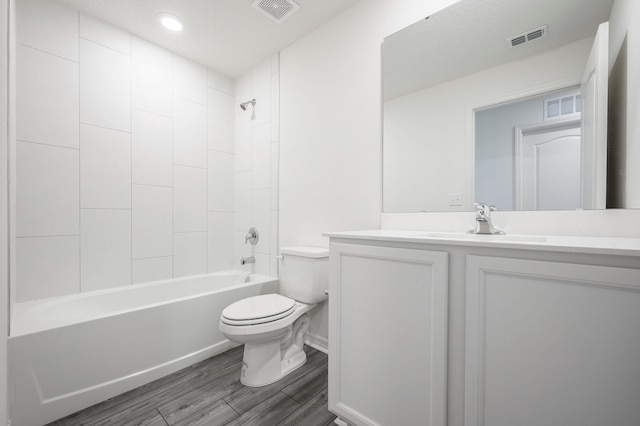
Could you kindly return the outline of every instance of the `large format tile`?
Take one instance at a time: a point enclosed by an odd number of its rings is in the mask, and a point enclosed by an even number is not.
[[[236,222],[236,229],[241,230],[247,230],[252,226],[252,219],[251,215],[252,201],[251,178],[251,171],[245,171],[247,172],[236,173],[235,184],[235,200]]]
[[[174,148],[174,163],[180,165],[204,168],[207,168],[207,107],[203,105],[187,100],[176,98],[174,100],[173,144]]]
[[[271,187],[271,155],[270,126],[268,123],[254,128],[252,135],[252,189],[259,189]]]
[[[78,129],[79,117],[79,91],[78,87],[79,69],[77,63],[19,44],[17,49],[16,104],[16,136],[18,140],[34,142],[74,148],[78,148],[79,133]]]
[[[18,237],[29,236],[79,235],[79,150],[23,142],[17,142],[17,167],[16,200],[17,217],[16,224]]]
[[[85,39],[80,39],[80,121],[88,124],[125,131],[131,131],[131,60],[129,56]]]
[[[253,96],[258,100],[255,107],[255,119],[252,125],[256,126],[273,121],[272,120],[272,105],[271,98],[272,94],[271,87],[272,78],[271,67],[271,59],[268,59],[252,69],[251,73],[252,79]]]
[[[131,284],[131,210],[82,209],[81,214],[81,287],[83,292],[112,288]]]
[[[174,232],[184,232],[207,231],[207,170],[192,167],[176,166],[174,168]]]
[[[21,302],[43,298],[80,293],[80,244],[78,236],[66,236],[62,237],[40,237],[16,238],[16,260],[17,264],[16,281],[16,302]]]
[[[184,232],[184,233],[174,233],[174,276],[177,277],[202,274],[207,273],[207,232]]]
[[[15,2],[17,9],[17,42],[77,62],[78,60],[78,12],[58,2],[49,0],[20,0]]]
[[[134,259],[173,256],[173,188],[141,185],[132,185],[132,247]]]
[[[235,153],[235,137],[234,133],[235,129],[234,121],[235,117],[235,108],[241,109],[234,102],[234,96],[212,89],[208,89],[208,149],[230,153]]]
[[[269,254],[271,249],[271,212],[270,189],[252,190],[252,226],[256,227],[260,233],[260,238],[255,247],[255,251],[265,254]]]
[[[235,269],[234,258],[234,247],[236,232],[234,227],[235,223],[235,214],[232,212],[208,212],[208,271],[212,272]],[[237,241],[241,243],[244,241]]]
[[[173,277],[173,256],[165,256],[167,257],[162,257],[142,259],[133,259],[132,266],[132,283],[135,284],[169,279]]]
[[[131,55],[131,35],[125,31],[104,22],[84,13],[80,13],[79,28],[80,37],[92,41],[101,45],[118,51],[127,55]]]
[[[215,151],[208,151],[208,211],[225,212],[233,212],[235,209],[235,184],[234,155]]]
[[[172,122],[171,118],[137,109],[133,109],[132,132],[132,183],[165,186],[172,186],[173,180],[173,156],[172,133]]]
[[[131,209],[131,137],[130,133],[83,124],[80,127],[80,172],[81,208],[87,208]]]
[[[208,71],[208,87],[217,91],[233,96],[234,94],[234,82],[233,80],[214,71],[210,69],[206,71]]]
[[[168,51],[138,38],[134,37],[132,44],[132,89],[133,107],[170,117],[173,112],[173,87],[172,74],[173,55]]]
[[[173,87],[175,96],[184,99],[190,100],[206,106],[207,100],[207,69],[203,66],[180,56],[174,54],[173,65]]]

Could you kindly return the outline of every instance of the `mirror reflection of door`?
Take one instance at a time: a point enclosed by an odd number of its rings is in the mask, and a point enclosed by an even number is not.
[[[516,198],[518,210],[573,210],[581,208],[581,128],[579,119],[567,122],[559,121],[548,125],[535,127],[527,129],[516,129],[516,165],[515,169],[516,183]]]
[[[579,86],[568,88],[492,106],[475,111],[475,202],[488,202],[497,206],[499,210],[551,210],[572,209],[581,208],[580,189],[580,166],[581,162],[580,139],[581,98]],[[568,135],[555,134],[566,129],[570,126],[573,142],[567,143]],[[567,165],[562,163],[571,163],[570,172]]]

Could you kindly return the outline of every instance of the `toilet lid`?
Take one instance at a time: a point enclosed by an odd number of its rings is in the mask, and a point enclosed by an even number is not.
[[[223,322],[233,325],[247,325],[268,322],[283,318],[291,314],[295,307],[295,300],[276,294],[267,294],[243,299],[230,305],[223,310],[222,317]]]

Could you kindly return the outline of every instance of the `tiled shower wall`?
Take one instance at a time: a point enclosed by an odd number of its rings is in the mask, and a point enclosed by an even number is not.
[[[253,172],[254,163],[271,170],[271,166],[253,160],[256,148],[262,160],[264,147],[254,141],[239,143],[236,154],[235,131],[246,126],[234,124],[239,107],[234,97],[234,82],[206,68],[91,17],[50,0],[22,0],[17,3],[17,89],[16,196],[16,244],[15,301],[19,302],[234,268],[238,268],[236,245],[244,249],[244,234],[250,223],[271,223],[272,213],[253,198],[254,181],[262,179]],[[247,77],[250,91],[261,91],[260,66]],[[255,247],[256,255],[270,256],[270,248]],[[251,175],[251,185],[247,188],[238,170]],[[269,62],[269,95],[271,100],[271,61]]]

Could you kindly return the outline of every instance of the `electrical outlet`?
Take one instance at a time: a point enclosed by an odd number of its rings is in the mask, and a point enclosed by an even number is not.
[[[462,198],[463,194],[459,192],[451,192],[453,193],[449,193],[449,206],[462,206]]]

